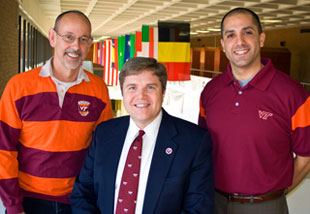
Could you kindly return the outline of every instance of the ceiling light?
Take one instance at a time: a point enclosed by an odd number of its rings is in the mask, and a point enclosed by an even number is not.
[[[283,21],[281,20],[269,20],[265,19],[267,20],[261,20],[262,23],[279,23]]]
[[[207,33],[211,31],[207,30],[198,30],[195,32],[202,33]]]
[[[207,29],[210,31],[219,32],[222,30],[220,29],[213,28],[215,29],[212,28]]]
[[[197,35],[199,33],[195,32],[190,32],[190,35]]]

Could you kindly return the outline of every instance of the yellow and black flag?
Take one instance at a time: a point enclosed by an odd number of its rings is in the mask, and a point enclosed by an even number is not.
[[[179,81],[190,80],[190,24],[188,23],[158,22],[158,31],[159,35],[158,42],[158,61],[162,63],[167,67],[168,77],[168,81]]]

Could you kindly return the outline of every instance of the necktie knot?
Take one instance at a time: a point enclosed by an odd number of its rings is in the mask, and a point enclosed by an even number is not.
[[[137,138],[142,138],[145,133],[144,130],[139,130],[139,133]]]

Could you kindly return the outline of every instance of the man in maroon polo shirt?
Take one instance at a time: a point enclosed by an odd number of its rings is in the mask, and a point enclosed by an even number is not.
[[[201,95],[199,125],[209,130],[212,136],[215,177],[215,214],[256,214],[260,213],[269,214],[283,214],[288,212],[285,193],[291,190],[299,184],[310,170],[310,97],[301,85],[282,72],[275,69],[270,59],[260,58],[260,48],[264,46],[265,35],[262,30],[258,16],[251,10],[244,8],[235,8],[227,13],[222,20],[221,27],[221,43],[224,51],[230,62],[227,71],[216,77],[206,85]]]

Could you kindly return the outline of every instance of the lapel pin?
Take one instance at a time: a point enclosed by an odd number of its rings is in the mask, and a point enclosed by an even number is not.
[[[166,154],[170,155],[171,154],[172,154],[173,151],[172,148],[168,148],[165,150]]]

